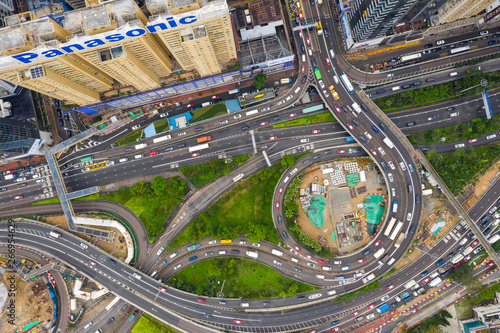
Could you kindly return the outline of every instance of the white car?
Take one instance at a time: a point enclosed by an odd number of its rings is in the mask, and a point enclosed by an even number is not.
[[[234,116],[234,119],[238,119],[241,118],[241,114],[238,114]]]
[[[459,112],[453,112],[455,113],[451,113],[450,116],[450,117],[454,117],[459,116]]]
[[[82,243],[79,245],[84,249],[88,249],[88,246],[86,244]]]
[[[158,256],[161,255],[164,250],[165,250],[164,247],[162,247],[157,251],[156,255]]]
[[[388,163],[392,170],[395,170],[395,167],[392,161],[388,161]]]
[[[440,40],[436,42],[436,45],[441,45],[445,43],[444,40]]]
[[[41,174],[34,174],[33,177],[33,179],[40,178],[41,176]]]
[[[160,114],[160,118],[164,118],[168,116],[169,114],[167,113],[169,112]]]
[[[45,179],[43,178],[39,179],[38,180],[37,178],[36,183],[41,183],[45,181]]]
[[[134,126],[132,128],[133,132],[134,131],[140,128],[140,125],[139,124]]]
[[[392,196],[396,196],[396,192],[395,188],[391,188],[391,192]]]
[[[229,123],[228,122],[228,120],[222,120],[224,121],[220,121],[219,124],[222,125]]]
[[[252,245],[256,247],[260,247],[262,245],[259,243],[252,243]]]
[[[175,269],[173,270],[178,270],[180,267],[181,269],[181,266],[183,265],[179,264],[173,268]]]
[[[487,31],[481,31],[480,34],[481,36],[488,35],[489,32]]]
[[[213,240],[209,241],[209,243],[210,245],[215,244],[218,242],[216,240]]]
[[[394,177],[393,179],[392,173],[388,173],[388,177],[390,181],[390,182],[394,182]]]
[[[406,167],[404,163],[403,162],[399,162],[400,168],[401,166],[402,171],[406,171]]]
[[[186,132],[181,132],[177,134],[179,135],[177,136],[182,136],[186,135]]]
[[[489,135],[485,138],[488,140],[495,138],[496,138],[496,134],[491,134],[493,135]]]
[[[325,85],[322,80],[317,81],[319,82],[321,88],[324,89],[325,87]]]
[[[385,155],[385,151],[381,148],[383,147],[379,147],[378,149],[381,154],[381,155]],[[370,138],[371,140],[371,137]]]
[[[273,263],[279,266],[283,265],[282,264],[282,262],[275,260],[273,260]]]
[[[372,138],[372,136],[367,132],[365,132],[364,134],[370,141]],[[380,146],[379,148],[379,152],[381,150]],[[382,155],[384,155],[383,153]]]
[[[277,105],[281,105],[281,104],[285,103],[285,100],[281,100],[283,101],[279,101],[277,104]]]
[[[323,90],[323,93],[325,97],[326,98],[330,97],[329,96],[328,92],[326,91],[328,90]]]
[[[457,144],[456,143],[455,148],[461,148],[465,146],[466,145],[462,143],[461,144]]]

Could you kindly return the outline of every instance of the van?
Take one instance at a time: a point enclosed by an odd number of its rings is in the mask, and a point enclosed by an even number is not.
[[[225,255],[226,253],[226,251],[222,250],[223,251],[218,251],[218,254],[221,255]]]
[[[316,274],[316,278],[321,279],[325,279],[325,276],[324,275]]]
[[[156,270],[152,272],[150,276],[153,277],[157,274],[158,271]]]
[[[297,259],[292,257],[291,260],[293,262],[297,263],[300,261]]]
[[[451,77],[456,76],[458,73],[457,72],[453,72],[448,75]]]
[[[323,266],[322,269],[326,271],[330,271],[333,269],[329,266]]]
[[[312,56],[312,50],[310,49],[308,49],[308,52],[309,56]]]
[[[241,303],[241,307],[249,307],[249,303]]]
[[[398,86],[394,87],[393,86],[392,91],[394,91],[400,90],[400,87]]]
[[[327,295],[332,295],[336,294],[336,290],[331,290],[327,292]]]
[[[302,62],[305,63],[306,62],[306,58],[305,54],[302,54]]]
[[[335,84],[339,84],[340,83],[338,78],[337,75],[334,75],[333,77]]]
[[[283,181],[283,183],[285,183],[289,180],[289,176],[287,176]]]
[[[348,266],[345,266],[341,267],[342,272],[343,271],[345,271],[349,270],[350,267]]]
[[[332,48],[331,50],[330,48],[329,52],[332,59],[335,58],[335,54]]]
[[[178,253],[179,252],[176,252],[172,254],[171,253],[170,258],[174,258]]]
[[[295,95],[296,94],[300,91],[301,87],[297,87],[294,91]]]
[[[138,154],[140,155],[135,155],[135,159],[139,159],[145,156],[142,154]]]
[[[208,106],[213,104],[214,103],[210,101],[208,102],[201,103],[203,104],[200,106],[204,107]]]
[[[411,195],[413,193],[413,189],[411,184],[410,183],[407,187],[408,189],[408,193]]]
[[[301,143],[305,143],[309,142],[309,139],[307,138],[305,139],[301,139],[300,141]]]
[[[439,274],[437,271],[433,273],[429,276],[431,280],[432,279],[433,279],[439,275]]]
[[[465,245],[468,241],[468,240],[469,239],[465,238],[461,240],[459,244],[461,245]]]

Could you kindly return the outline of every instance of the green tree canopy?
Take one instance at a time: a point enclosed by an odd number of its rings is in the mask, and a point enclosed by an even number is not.
[[[265,83],[267,80],[268,79],[266,75],[262,73],[258,73],[254,78],[254,82],[253,84],[255,88],[260,90],[260,89],[264,88],[265,84]]]

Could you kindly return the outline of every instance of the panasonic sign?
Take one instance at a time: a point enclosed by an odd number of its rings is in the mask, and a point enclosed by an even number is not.
[[[111,43],[118,42],[129,38],[133,38],[143,36],[146,32],[155,33],[184,25],[188,25],[197,21],[197,17],[192,15],[181,18],[177,21],[172,17],[165,18],[166,22],[163,22],[148,26],[145,29],[141,28],[135,28],[123,32],[111,34],[101,38],[96,38],[84,41],[83,43],[67,43],[56,49],[54,48],[43,51],[40,54],[32,52],[27,52],[11,56],[13,58],[25,64],[29,64],[38,59],[44,59],[54,58],[59,56],[97,47]]]

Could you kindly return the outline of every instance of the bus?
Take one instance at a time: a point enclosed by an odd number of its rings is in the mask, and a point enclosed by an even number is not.
[[[106,311],[109,311],[121,298],[117,296],[113,301],[106,306]]]
[[[389,237],[390,234],[397,220],[393,217],[390,221],[384,233],[385,236]]]
[[[407,61],[414,60],[421,58],[422,54],[420,53],[416,53],[418,54],[415,54],[404,56],[401,57],[401,62]]]
[[[374,275],[373,273],[369,275],[362,279],[363,283],[365,284],[374,279],[375,277],[375,273]]]
[[[164,136],[153,139],[153,143],[157,143],[171,139],[171,135],[167,135],[165,136]]]
[[[451,49],[448,53],[450,54],[448,55],[451,55],[463,52],[468,51],[470,50],[470,46],[462,46],[464,47],[455,48]]]
[[[377,260],[385,251],[385,249],[383,248],[381,248],[374,253],[374,256]]]
[[[346,142],[350,142],[354,141],[354,138],[351,136],[350,136],[346,138]]]
[[[232,243],[232,240],[226,240],[222,239],[220,240],[221,244],[228,244]]]
[[[92,161],[93,157],[91,156],[87,156],[89,157],[85,157],[81,159],[81,163]]]
[[[460,253],[458,253],[458,254],[454,256],[451,260],[452,263],[455,264],[458,262],[460,262],[464,257],[464,255]]]
[[[234,90],[229,90],[228,92],[231,96],[231,94],[235,94],[240,92],[240,89],[232,89]]]
[[[190,147],[189,148],[189,152],[191,153],[197,151],[204,150],[202,149],[207,149],[209,148],[209,144],[207,143],[199,145],[196,146]]]
[[[350,81],[344,72],[340,76],[341,81],[345,88],[348,92],[350,94],[354,92],[354,89]]]
[[[256,110],[247,111],[246,113],[246,117],[247,116],[253,115],[258,113],[258,109],[254,109]]]
[[[319,81],[322,77],[322,76],[318,68],[314,68],[314,72],[316,76],[316,77]]]
[[[310,113],[316,111],[318,111],[324,109],[324,105],[322,104],[320,104],[318,105],[303,109],[302,112],[304,114]]]
[[[234,182],[238,182],[240,180],[244,177],[244,174],[242,173],[240,174],[234,178],[233,179]]]
[[[394,228],[394,229],[390,235],[389,239],[392,240],[394,240],[399,233],[403,225],[404,224],[400,221],[399,220]]]

